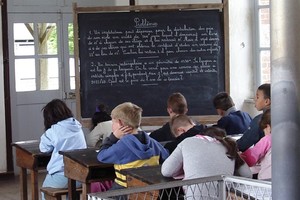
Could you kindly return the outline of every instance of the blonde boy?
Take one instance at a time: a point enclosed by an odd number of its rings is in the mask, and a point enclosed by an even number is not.
[[[122,169],[135,168],[145,166],[152,166],[157,165],[168,157],[169,155],[168,151],[158,142],[148,136],[144,131],[140,131],[139,128],[141,122],[142,112],[142,108],[130,102],[125,102],[114,108],[111,113],[112,121],[112,127],[113,133],[109,137],[105,139],[97,156],[98,160],[104,163],[110,163],[114,164],[116,176],[115,182],[112,189],[127,188],[127,182],[126,177],[122,173]]]

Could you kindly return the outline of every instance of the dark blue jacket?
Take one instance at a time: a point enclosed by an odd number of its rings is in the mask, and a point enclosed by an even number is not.
[[[259,128],[259,124],[262,116],[262,114],[259,114],[252,120],[248,129],[244,132],[242,137],[241,138],[237,140],[238,149],[243,152],[253,145],[255,145],[264,135],[264,131]]]
[[[240,111],[233,111],[235,112],[231,112],[227,115],[223,117],[218,120],[217,125],[217,126],[226,130],[227,135],[240,134],[247,130],[252,120],[251,116],[248,113]]]
[[[154,139],[159,142],[168,141],[174,140],[175,138],[171,131],[169,123],[168,122],[165,124],[160,128],[152,132],[151,131],[150,137]]]

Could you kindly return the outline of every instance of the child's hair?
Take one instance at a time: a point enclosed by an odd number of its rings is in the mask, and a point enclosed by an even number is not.
[[[214,104],[215,109],[220,109],[225,111],[234,106],[235,105],[232,99],[228,93],[224,92],[221,92],[219,93],[214,97],[213,102],[213,106]]]
[[[172,93],[174,94],[170,95],[167,101],[167,107],[172,109],[173,112],[177,114],[185,114],[187,111],[187,102],[185,98],[181,93],[177,92],[178,93]]]
[[[175,116],[171,118],[170,123],[171,131],[175,137],[176,135],[177,137],[177,129],[180,127],[191,125],[195,125],[195,124],[191,118],[186,115],[182,114],[180,115],[175,115]]]
[[[99,104],[96,109],[96,112],[93,114],[92,119],[92,126],[91,130],[95,128],[96,127],[98,123],[108,121],[112,120],[111,119],[111,118],[109,110],[107,106],[103,104]]]
[[[261,130],[265,129],[267,126],[268,125],[272,126],[271,125],[271,109],[267,109],[267,111],[266,109],[262,115],[259,125]]]
[[[238,153],[238,150],[236,142],[232,138],[228,137],[226,137],[226,131],[223,129],[214,126],[206,129],[204,131],[203,135],[206,135],[214,138],[218,140],[222,145],[226,147],[227,151],[226,153],[228,158],[232,160],[235,159],[235,169],[237,169],[244,164],[244,162],[241,158]]]
[[[261,90],[262,91],[264,95],[264,99],[270,99],[271,101],[271,93],[270,84],[268,83],[264,84],[263,84],[259,86],[257,90]]]
[[[48,103],[42,108],[44,120],[44,124],[45,130],[49,129],[52,125],[57,123],[68,118],[73,117],[72,111],[68,108],[64,101],[63,101],[59,99],[54,99]]]
[[[138,128],[140,126],[142,114],[142,108],[130,102],[126,102],[121,104],[120,104],[113,109],[111,113],[111,117],[114,119],[119,119],[123,121],[124,125],[134,128]]]

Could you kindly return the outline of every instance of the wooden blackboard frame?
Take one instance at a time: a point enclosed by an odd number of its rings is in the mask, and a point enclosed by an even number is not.
[[[78,13],[92,13],[107,12],[130,11],[146,12],[153,11],[189,10],[218,10],[223,13],[224,25],[223,23],[224,31],[224,51],[225,73],[225,91],[229,93],[230,84],[229,73],[229,32],[228,1],[226,0],[222,3],[202,4],[181,4],[159,5],[145,5],[123,6],[99,7],[77,7],[76,3],[73,4],[74,24],[74,49],[75,65],[76,95],[77,109],[76,117],[82,122],[84,127],[90,127],[90,118],[82,118],[81,111],[80,84],[79,51],[78,29],[79,31],[78,22]],[[160,117],[143,117],[141,126],[160,126],[169,121],[169,116],[162,116]],[[201,115],[197,116],[191,116],[194,120],[201,123],[208,124],[215,123],[219,119],[218,115]]]

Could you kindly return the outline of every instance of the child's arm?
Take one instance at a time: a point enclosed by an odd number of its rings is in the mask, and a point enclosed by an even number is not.
[[[116,151],[121,150],[116,147],[113,147],[113,145],[119,141],[119,139],[123,137],[124,135],[129,134],[132,129],[132,128],[125,126],[123,127],[121,127],[113,132],[110,136],[105,139],[103,143],[97,156],[97,158],[100,162],[109,163],[114,163],[115,161],[120,159],[116,153]]]
[[[168,177],[175,177],[184,174],[183,169],[183,159],[181,146],[180,143],[177,147],[167,159],[163,162],[161,170],[162,175]]]
[[[244,160],[250,167],[254,165],[260,161],[266,154],[271,147],[271,135],[268,135],[264,137],[253,147],[248,149],[244,152],[241,155],[241,156]]]
[[[217,127],[227,130],[226,129],[228,121],[227,119],[229,119],[225,117],[221,117],[217,122]]]
[[[257,143],[264,134],[262,130],[259,127],[259,122],[261,118],[262,115],[258,115],[252,120],[248,129],[244,132],[242,137],[241,138],[237,140],[238,149],[243,152],[245,151],[253,145]]]
[[[54,148],[52,139],[51,138],[50,129],[48,129],[41,137],[39,147],[40,151],[45,153],[48,152],[52,152]]]

